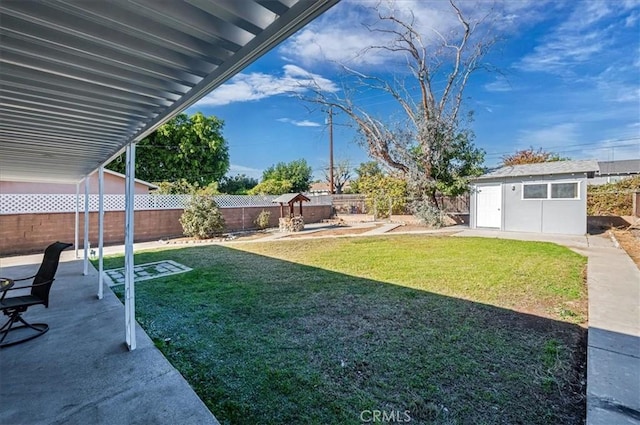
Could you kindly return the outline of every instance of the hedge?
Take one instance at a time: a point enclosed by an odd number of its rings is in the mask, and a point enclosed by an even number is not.
[[[627,178],[615,183],[610,183],[598,186],[588,186],[587,201],[587,214],[590,216],[627,216],[632,215],[633,201],[633,193],[640,191],[640,176],[636,176],[631,178]]]

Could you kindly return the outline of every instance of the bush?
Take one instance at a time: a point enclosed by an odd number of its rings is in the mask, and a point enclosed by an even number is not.
[[[414,201],[412,205],[412,210],[414,215],[424,224],[430,227],[435,228],[439,228],[446,225],[446,221],[447,217],[445,213],[433,205],[426,201]]]
[[[224,219],[217,205],[211,196],[193,196],[186,207],[184,212],[180,218],[180,222],[182,226],[185,235],[201,239],[209,238],[222,233],[225,223]]]
[[[621,216],[632,215],[632,208],[633,202],[632,193],[640,190],[640,176],[627,178],[615,183],[610,183],[598,186],[588,186],[587,205],[587,214],[591,216],[608,216],[606,215]]]
[[[262,210],[260,214],[258,216],[255,221],[255,223],[259,229],[265,229],[269,226],[271,213],[270,211]]]
[[[366,195],[366,210],[368,214],[373,214],[376,219],[383,218],[388,218],[391,210],[391,214],[403,214],[406,206],[407,186],[406,181],[398,177],[378,175],[366,176],[359,179],[358,187],[362,194]]]

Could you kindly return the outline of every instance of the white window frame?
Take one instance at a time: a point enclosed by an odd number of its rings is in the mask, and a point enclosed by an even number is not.
[[[522,182],[521,200],[526,201],[538,201],[545,200],[556,201],[581,200],[580,181],[576,180],[571,180],[569,181],[538,181],[536,182],[532,181]],[[577,184],[577,196],[574,198],[552,198],[552,190],[551,186],[554,184]],[[524,198],[524,187],[527,185],[544,185],[545,183],[547,186],[547,198]]]

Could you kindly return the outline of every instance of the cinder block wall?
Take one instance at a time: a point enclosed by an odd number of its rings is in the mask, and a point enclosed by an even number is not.
[[[262,210],[270,211],[270,227],[278,227],[280,214],[280,206],[264,207],[225,208],[221,209],[225,220],[227,231],[237,231],[256,228],[255,221]],[[303,205],[303,215],[306,223],[313,223],[330,218],[332,206],[328,205],[319,205],[307,206]],[[288,207],[285,205],[285,214],[288,214]],[[296,215],[298,212],[298,205],[295,209]]]
[[[0,215],[0,255],[9,255],[42,251],[46,246],[55,241],[74,242],[75,213],[44,213],[40,214],[18,214]],[[135,241],[140,242],[172,237],[180,237],[183,233],[179,219],[183,210],[147,210],[135,212]],[[280,207],[221,208],[226,224],[226,231],[246,230],[255,228],[255,220],[263,209],[271,212],[270,226],[277,227],[280,214]],[[105,244],[118,244],[124,242],[124,211],[106,211],[105,215],[104,236]],[[331,205],[315,206],[302,206],[306,223],[318,222],[331,216]],[[96,211],[89,214],[90,225],[89,232],[89,239],[92,245],[97,245],[98,237],[98,215]],[[79,213],[79,245],[82,247],[84,231],[84,213]]]

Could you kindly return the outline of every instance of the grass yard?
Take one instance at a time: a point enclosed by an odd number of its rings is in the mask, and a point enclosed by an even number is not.
[[[378,416],[420,424],[582,424],[585,415],[584,386],[585,343],[586,295],[583,275],[587,259],[555,244],[491,239],[398,235],[369,238],[341,238],[252,243],[164,250],[136,254],[137,264],[170,259],[193,268],[191,272],[138,283],[136,290],[138,320],[159,347],[223,424],[359,424]],[[106,260],[106,268],[122,267],[122,256]]]

